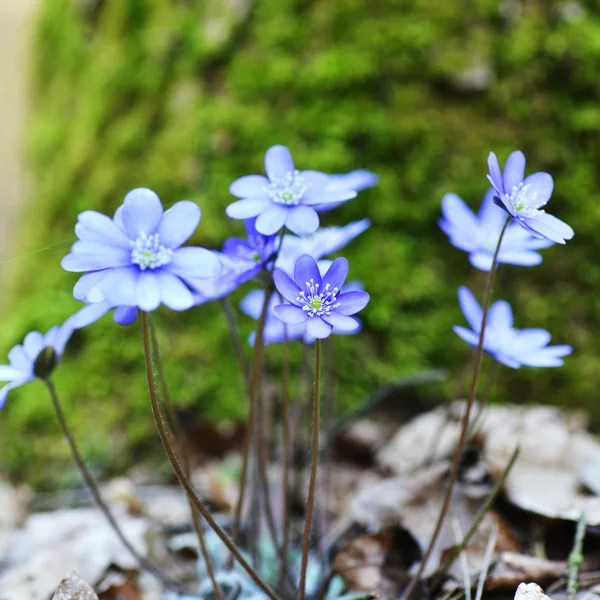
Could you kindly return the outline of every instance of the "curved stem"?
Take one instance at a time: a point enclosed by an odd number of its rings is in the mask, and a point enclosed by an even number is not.
[[[418,570],[403,595],[401,600],[408,600],[416,587],[424,571],[426,565],[432,553],[440,533],[449,508],[451,497],[458,474],[461,459],[468,434],[471,410],[474,402],[482,364],[484,336],[486,327],[489,306],[501,243],[511,219],[507,216],[499,237],[493,258],[492,265],[487,280],[484,295],[482,310],[482,320],[475,360],[474,371],[466,407],[462,419],[460,435],[454,457],[449,480],[447,485],[443,502],[433,534]]]
[[[317,339],[315,343],[315,380],[313,400],[313,422],[311,470],[309,484],[303,540],[303,542],[299,592],[298,600],[304,600],[305,596],[306,578],[309,550],[312,516],[314,504],[319,452],[320,401],[321,356],[321,340]]]
[[[189,499],[202,516],[228,549],[235,557],[240,565],[248,574],[261,590],[272,600],[278,600],[277,596],[264,582],[249,563],[245,559],[234,543],[225,532],[217,523],[194,490],[180,463],[169,438],[168,426],[165,420],[157,393],[155,380],[152,366],[150,337],[147,312],[139,311],[143,340],[146,374],[152,410],[159,435],[167,456],[180,483],[184,489]]]
[[[163,584],[172,589],[181,590],[178,586],[156,565],[149,559],[139,554],[124,534],[101,495],[97,483],[87,467],[78,449],[77,445],[67,422],[55,388],[51,379],[47,378],[43,380],[47,387],[63,433],[68,443],[74,460],[98,507],[104,515],[119,539],[144,569],[156,576]]]
[[[167,413],[170,420],[174,434],[180,461],[183,463],[186,476],[191,480],[191,470],[189,458],[185,449],[185,442],[178,418],[175,412],[169,391],[164,370],[156,329],[150,315],[148,318],[151,337],[152,350],[154,362],[156,368],[163,401],[167,409]],[[192,518],[193,526],[197,536],[202,556],[205,562],[207,572],[211,581],[217,600],[225,600],[217,581],[211,558],[206,545],[204,534],[198,512],[188,499]]]

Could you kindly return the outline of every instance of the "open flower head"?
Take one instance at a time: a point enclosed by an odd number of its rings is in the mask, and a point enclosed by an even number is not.
[[[489,174],[488,178],[498,195],[497,204],[502,208],[521,226],[529,232],[538,237],[546,238],[554,242],[563,244],[574,236],[573,229],[561,220],[547,213],[543,209],[550,199],[553,189],[553,179],[548,173],[537,172],[525,178],[525,168],[526,160],[524,154],[520,151],[515,151],[508,158],[502,173],[495,153],[491,152],[488,159]]]
[[[500,300],[490,306],[483,341],[483,349],[491,355],[499,362],[513,368],[518,368],[522,366],[543,367],[555,367],[564,365],[562,358],[572,352],[572,347],[568,345],[548,346],[552,336],[544,329],[514,329],[513,324],[513,316],[511,307],[506,301]],[[454,326],[455,333],[472,346],[477,347],[482,323],[482,310],[471,292],[465,287],[461,287],[458,294],[460,306],[471,329],[460,326]]]
[[[308,255],[303,255],[296,261],[293,280],[282,269],[274,272],[274,281],[277,291],[291,304],[280,304],[273,309],[280,320],[289,325],[305,325],[307,333],[317,339],[327,338],[331,334],[333,327],[350,332],[357,330],[357,322],[351,316],[364,308],[369,300],[369,295],[363,291],[341,292],[348,273],[348,261],[344,258],[337,258],[331,265],[322,278],[315,259]]]
[[[313,344],[316,338],[309,334],[304,323],[297,325],[289,325],[281,321],[275,314],[275,307],[283,303],[278,293],[273,293],[270,299],[264,327],[263,337],[265,345],[283,343],[287,336],[288,341],[302,339],[305,344]],[[243,313],[255,320],[259,320],[263,305],[265,294],[264,290],[252,290],[241,300],[240,307]],[[353,330],[333,328],[332,333],[343,335],[351,335],[359,332],[362,326],[360,319],[353,317],[356,322],[356,326]],[[351,281],[344,285],[345,291],[363,291],[363,284],[358,281]],[[332,261],[319,261],[318,265],[322,276],[326,272]],[[249,337],[249,345],[254,346],[256,334],[254,330]]]
[[[437,222],[454,246],[469,253],[469,259],[472,265],[481,270],[490,271],[494,254],[504,223],[506,213],[496,206],[493,199],[495,191],[491,188],[485,195],[480,209],[477,215],[456,194],[446,194],[442,200],[442,209],[443,217]],[[505,233],[498,256],[498,262],[523,266],[533,266],[542,262],[542,256],[536,251],[553,245],[552,241],[535,237],[528,231],[514,223],[510,223]]]
[[[298,171],[295,166],[290,152],[285,146],[275,145],[268,150],[265,157],[265,170],[268,176],[250,175],[242,177],[233,182],[230,187],[231,194],[241,199],[227,206],[227,215],[234,219],[246,219],[257,217],[255,230],[264,235],[273,235],[284,226],[298,235],[308,235],[315,232],[319,226],[319,217],[314,207],[342,201],[356,196],[356,192],[342,189],[328,191],[329,177],[324,173],[310,170]]]
[[[149,312],[164,304],[174,310],[187,310],[195,301],[186,280],[216,277],[222,267],[213,252],[199,247],[181,247],[196,229],[201,217],[200,209],[192,202],[182,200],[165,212],[157,195],[149,189],[140,188],[129,192],[113,219],[94,211],[85,211],[79,215],[75,231],[79,239],[61,263],[65,270],[85,273],[76,284],[74,294],[76,299],[92,303],[105,301],[114,306],[134,307]]]

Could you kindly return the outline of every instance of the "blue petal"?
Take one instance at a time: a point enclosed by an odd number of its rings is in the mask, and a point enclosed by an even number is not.
[[[271,205],[263,212],[259,215],[256,221],[256,227],[257,231],[264,235],[272,235],[281,229],[284,225],[288,214],[289,208],[271,202]],[[256,215],[248,215],[252,217]]]
[[[26,335],[24,341],[23,346],[26,353],[28,357],[34,361],[37,357],[44,346],[44,338],[42,334],[36,331],[32,331]]]
[[[144,234],[149,235],[154,234],[160,223],[163,216],[163,209],[161,201],[154,191],[144,188],[137,188],[128,193],[124,200],[122,214],[122,218],[126,233],[131,240],[136,240],[140,235]]]
[[[32,370],[33,366],[33,361],[27,354],[22,344],[20,344],[15,346],[9,351],[8,356],[11,365],[23,371],[28,373]]]
[[[305,291],[305,285],[311,282],[321,287],[322,283],[321,276],[316,261],[312,256],[306,254],[303,255],[296,261],[294,269],[294,280],[301,289]]]
[[[479,224],[477,218],[473,212],[460,197],[455,194],[446,194],[442,199],[442,212],[445,218],[457,229],[463,232],[463,235],[472,238],[476,236],[479,228]]]
[[[543,220],[538,218],[539,216],[535,218],[531,218],[517,219],[517,222],[534,234],[538,236],[544,237],[556,243],[565,244],[564,238],[552,227],[546,224]]]
[[[265,211],[272,205],[272,201],[268,198],[248,198],[234,202],[226,208],[226,215],[233,219],[246,219],[256,217]]]
[[[220,262],[215,253],[206,249],[198,247],[185,247],[175,251],[171,261],[163,269],[180,277],[202,279],[217,277],[221,272],[222,267]]]
[[[329,283],[330,289],[338,288],[336,289],[341,290],[346,280],[348,273],[348,268],[349,268],[347,259],[340,257],[333,261],[323,278],[322,282],[324,289]]]
[[[196,229],[201,219],[201,210],[196,204],[190,201],[180,201],[175,204],[165,212],[159,225],[157,231],[160,237],[160,243],[167,248],[174,249],[179,248],[183,243],[189,239]]]
[[[115,306],[123,305],[136,306],[136,291],[137,281],[140,271],[137,267],[127,267],[118,269],[110,269],[100,283],[92,290],[88,296],[90,300],[92,292],[93,293]]]
[[[159,280],[161,295],[161,302],[173,310],[180,311],[186,310],[192,307],[194,303],[194,299],[192,293],[179,278],[172,274],[163,270],[160,270],[156,273]]]
[[[114,306],[107,302],[99,302],[101,303],[90,304],[84,307],[68,319],[65,323],[70,325],[73,329],[77,329],[85,327],[95,322],[111,310]]]
[[[496,329],[500,330],[507,329],[512,329],[513,325],[513,317],[512,310],[508,302],[500,300],[492,304],[488,310],[487,327],[489,329]]]
[[[542,256],[536,252],[524,250],[525,251],[503,251],[501,250],[498,256],[498,262],[508,264],[523,266],[536,266],[542,262]]]
[[[533,208],[540,208],[546,204],[550,200],[553,189],[553,181],[552,176],[544,172],[538,172],[528,176],[523,183],[532,187],[531,188],[526,195],[526,205]]]
[[[119,306],[115,311],[113,318],[117,324],[125,326],[130,325],[135,322],[137,315],[137,310],[135,307],[123,306]]]
[[[236,179],[230,186],[229,190],[232,195],[241,198],[254,198],[269,197],[268,187],[269,183],[268,179],[266,177],[259,175],[249,175]]]
[[[0,410],[4,407],[6,400],[8,392],[13,389],[34,379],[31,377],[26,379],[15,381],[4,386],[0,391]]]
[[[351,291],[340,294],[336,299],[339,306],[335,311],[343,315],[352,315],[360,311],[368,304],[370,297],[368,293],[361,291]]]
[[[311,318],[307,322],[307,333],[311,336],[317,339],[324,339],[330,336],[332,330],[332,326],[325,322],[322,318],[316,316]]]
[[[491,187],[484,196],[479,212],[478,211],[479,225],[482,227],[498,231],[498,236],[503,226],[506,215],[494,202],[495,190]]]
[[[319,228],[319,217],[316,211],[311,206],[299,205],[288,210],[285,220],[285,224],[288,229],[294,233],[301,236],[312,234]]]
[[[256,320],[259,319],[264,300],[264,290],[253,290],[244,297],[240,303],[240,308],[244,314]]]
[[[286,176],[286,174],[295,170],[294,163],[290,151],[284,145],[277,145],[268,149],[265,156],[265,170],[270,180],[280,179]]]
[[[252,257],[254,250],[248,241],[238,238],[230,238],[223,244],[223,253],[232,258],[242,259],[247,261],[252,260]]]
[[[503,182],[502,173],[499,165],[498,160],[494,152],[490,152],[488,159],[488,164],[489,174],[488,178],[493,187],[496,189],[499,194],[504,194],[504,186]]]
[[[74,287],[73,295],[76,300],[85,301],[93,288],[108,274],[109,270],[102,270],[100,271],[94,271],[86,273],[80,277]]]
[[[345,174],[337,174],[329,175],[329,183],[326,190],[335,190],[339,189],[344,190],[360,191],[374,186],[378,184],[378,176],[375,174],[365,169],[358,169]]]
[[[360,325],[354,317],[342,315],[336,312],[333,312],[328,315],[323,315],[322,319],[336,329],[346,333],[355,333],[360,327]]]
[[[128,249],[130,249],[130,241],[123,231],[116,226],[112,219],[105,215],[95,211],[88,210],[79,214],[76,229],[76,233],[80,239],[101,242],[105,245],[112,245]]]
[[[548,213],[544,212],[536,216],[535,220],[540,223],[553,230],[558,235],[566,240],[572,239],[574,235],[574,232],[572,228],[561,220]]]
[[[297,299],[301,291],[300,287],[282,270],[279,269],[274,272],[273,278],[275,286],[279,293],[287,300],[293,304],[298,305]]]
[[[525,348],[530,349],[534,348],[538,349],[547,345],[551,339],[550,333],[545,330],[532,328],[526,329],[519,330],[517,338],[517,345],[519,349]]]
[[[0,365],[0,381],[7,382],[22,379],[27,376],[27,372],[10,365]]]
[[[275,306],[274,311],[276,316],[282,321],[290,325],[298,325],[307,321],[309,317],[307,313],[297,306],[285,304]]]
[[[477,348],[479,341],[479,336],[472,331],[465,328],[461,326],[454,326],[453,331],[460,337],[469,344]]]
[[[143,271],[138,275],[136,290],[136,305],[142,310],[146,312],[151,312],[157,309],[161,302],[161,290],[159,280],[154,272],[150,271]]]
[[[524,154],[520,151],[516,151],[510,154],[505,164],[503,178],[505,194],[506,193],[510,195],[513,188],[523,182],[524,178],[526,160]]]
[[[131,250],[105,244],[101,242],[89,241],[78,241],[71,247],[71,253],[62,259],[61,265],[66,271],[77,272],[101,270],[109,268],[122,267],[131,264]]]
[[[463,286],[458,291],[459,304],[466,319],[473,331],[478,335],[481,329],[483,312],[480,306],[475,299],[471,291],[467,288]]]

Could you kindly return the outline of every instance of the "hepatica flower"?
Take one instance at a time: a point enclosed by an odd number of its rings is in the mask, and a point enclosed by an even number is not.
[[[315,232],[319,226],[319,217],[314,207],[331,203],[335,203],[355,197],[356,191],[341,189],[326,190],[330,180],[326,174],[313,170],[297,171],[291,155],[286,146],[278,145],[270,148],[265,155],[265,170],[268,176],[252,175],[242,177],[233,182],[230,187],[230,192],[240,199],[227,207],[227,215],[234,219],[246,219],[257,217],[255,230],[264,235],[273,235],[284,226],[297,235],[308,235]]]
[[[548,173],[538,172],[525,177],[525,166],[526,160],[524,154],[519,151],[515,151],[508,158],[505,165],[504,172],[501,171],[496,155],[491,151],[488,159],[489,173],[488,178],[498,195],[498,205],[502,208],[521,226],[529,232],[538,237],[546,238],[554,242],[563,244],[574,236],[573,229],[561,220],[545,212],[542,207],[546,205],[550,198],[553,190],[553,179]]]
[[[513,316],[511,306],[505,301],[500,300],[491,305],[489,309],[483,343],[483,349],[490,354],[499,362],[513,368],[518,368],[522,366],[543,367],[555,367],[564,365],[562,358],[572,352],[572,347],[568,345],[547,346],[551,339],[550,333],[542,329],[514,329],[513,324]],[[482,324],[482,310],[471,292],[465,287],[460,287],[458,296],[461,309],[472,330],[456,325],[453,330],[464,340],[471,345],[477,347]]]
[[[318,339],[326,338],[331,334],[333,327],[345,331],[354,331],[358,328],[356,320],[350,316],[362,310],[369,302],[369,295],[363,291],[341,292],[348,273],[348,261],[344,258],[336,258],[322,278],[314,258],[308,255],[303,255],[296,261],[293,280],[283,270],[276,270],[274,274],[274,282],[278,292],[291,304],[280,304],[274,308],[275,315],[283,322],[289,325],[305,325],[308,335]]]
[[[202,214],[197,205],[188,201],[179,202],[165,212],[157,195],[149,189],[139,188],[129,193],[113,219],[94,211],[85,211],[79,215],[76,233],[79,238],[61,264],[68,271],[85,273],[75,286],[74,295],[76,299],[94,303],[104,301],[113,306],[135,307],[145,311],[152,311],[162,303],[174,310],[186,310],[195,302],[186,279],[200,279],[218,276],[222,266],[214,253],[199,247],[181,247],[196,229]]]
[[[308,236],[300,237],[288,234],[284,235],[279,253],[274,267],[284,270],[288,275],[292,275],[297,259],[304,254],[308,254],[316,260],[338,251],[348,243],[367,229],[372,224],[368,218],[353,222],[343,227],[334,226],[320,229],[316,232]]]
[[[491,188],[485,195],[480,209],[477,215],[455,194],[446,194],[442,200],[442,208],[443,218],[438,221],[439,225],[454,246],[469,253],[469,259],[472,265],[481,270],[490,271],[494,254],[505,219],[505,213],[496,206],[493,199],[495,191]],[[535,237],[523,228],[510,223],[504,235],[498,256],[498,262],[524,266],[536,265],[542,262],[542,256],[536,251],[553,245],[552,241]]]

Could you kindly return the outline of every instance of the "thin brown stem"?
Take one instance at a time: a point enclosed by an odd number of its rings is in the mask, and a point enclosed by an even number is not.
[[[418,570],[415,574],[403,595],[401,600],[409,600],[421,577],[439,536],[450,505],[453,490],[457,478],[461,460],[468,434],[471,410],[474,402],[482,364],[484,336],[487,322],[487,318],[500,247],[505,233],[510,222],[510,217],[507,216],[498,240],[489,274],[487,280],[484,295],[482,310],[482,321],[475,358],[474,372],[467,403],[462,419],[460,435],[454,457],[449,480],[447,485],[443,502],[433,534]]]
[[[281,551],[283,561],[279,586],[281,586],[288,568],[288,553],[290,528],[289,517],[289,496],[291,460],[290,402],[290,395],[289,391],[290,379],[290,362],[289,341],[287,327],[285,325],[285,333],[283,355],[283,363],[282,408],[283,430],[282,505],[282,538]]]
[[[146,374],[152,411],[160,438],[168,458],[179,481],[188,497],[195,507],[243,568],[262,591],[272,600],[279,600],[275,594],[245,559],[231,539],[217,523],[204,504],[197,495],[191,483],[186,475],[169,438],[168,426],[158,397],[152,364],[150,335],[149,330],[147,313],[139,311],[143,342]]]
[[[248,387],[249,375],[249,368],[247,359],[243,349],[238,326],[231,304],[229,297],[221,298],[221,304],[227,325],[232,344],[241,370],[244,378],[245,386]]]
[[[186,476],[191,480],[191,470],[190,461],[185,448],[185,441],[171,398],[167,383],[155,326],[152,319],[148,316],[151,338],[153,362],[156,368],[162,397],[174,434],[179,459],[183,464]],[[207,572],[215,593],[217,600],[225,600],[217,581],[212,561],[207,548],[203,530],[198,512],[192,503],[188,500],[194,529],[197,536],[201,553],[205,563]]]
[[[311,470],[309,483],[303,539],[302,556],[299,591],[298,600],[305,600],[306,576],[308,563],[310,540],[312,517],[314,505],[319,453],[320,404],[321,353],[321,340],[317,339],[315,343],[315,380],[313,400],[313,416],[312,451]]]
[[[98,486],[94,478],[88,469],[80,453],[74,438],[66,420],[58,395],[51,379],[47,378],[43,380],[49,390],[50,396],[62,430],[70,448],[72,456],[97,505],[122,543],[143,568],[154,575],[166,586],[172,589],[181,590],[152,560],[139,554],[125,535],[102,497]]]
[[[254,393],[255,385],[255,373],[257,369],[257,364],[261,360],[264,335],[264,328],[266,321],[270,296],[270,289],[265,289],[265,296],[260,316],[258,320],[249,381],[247,388],[249,407],[249,416],[244,448],[240,478],[238,497],[234,514],[233,531],[233,539],[237,542],[240,529],[248,477],[248,469],[251,453],[253,436],[256,426],[256,402]]]

